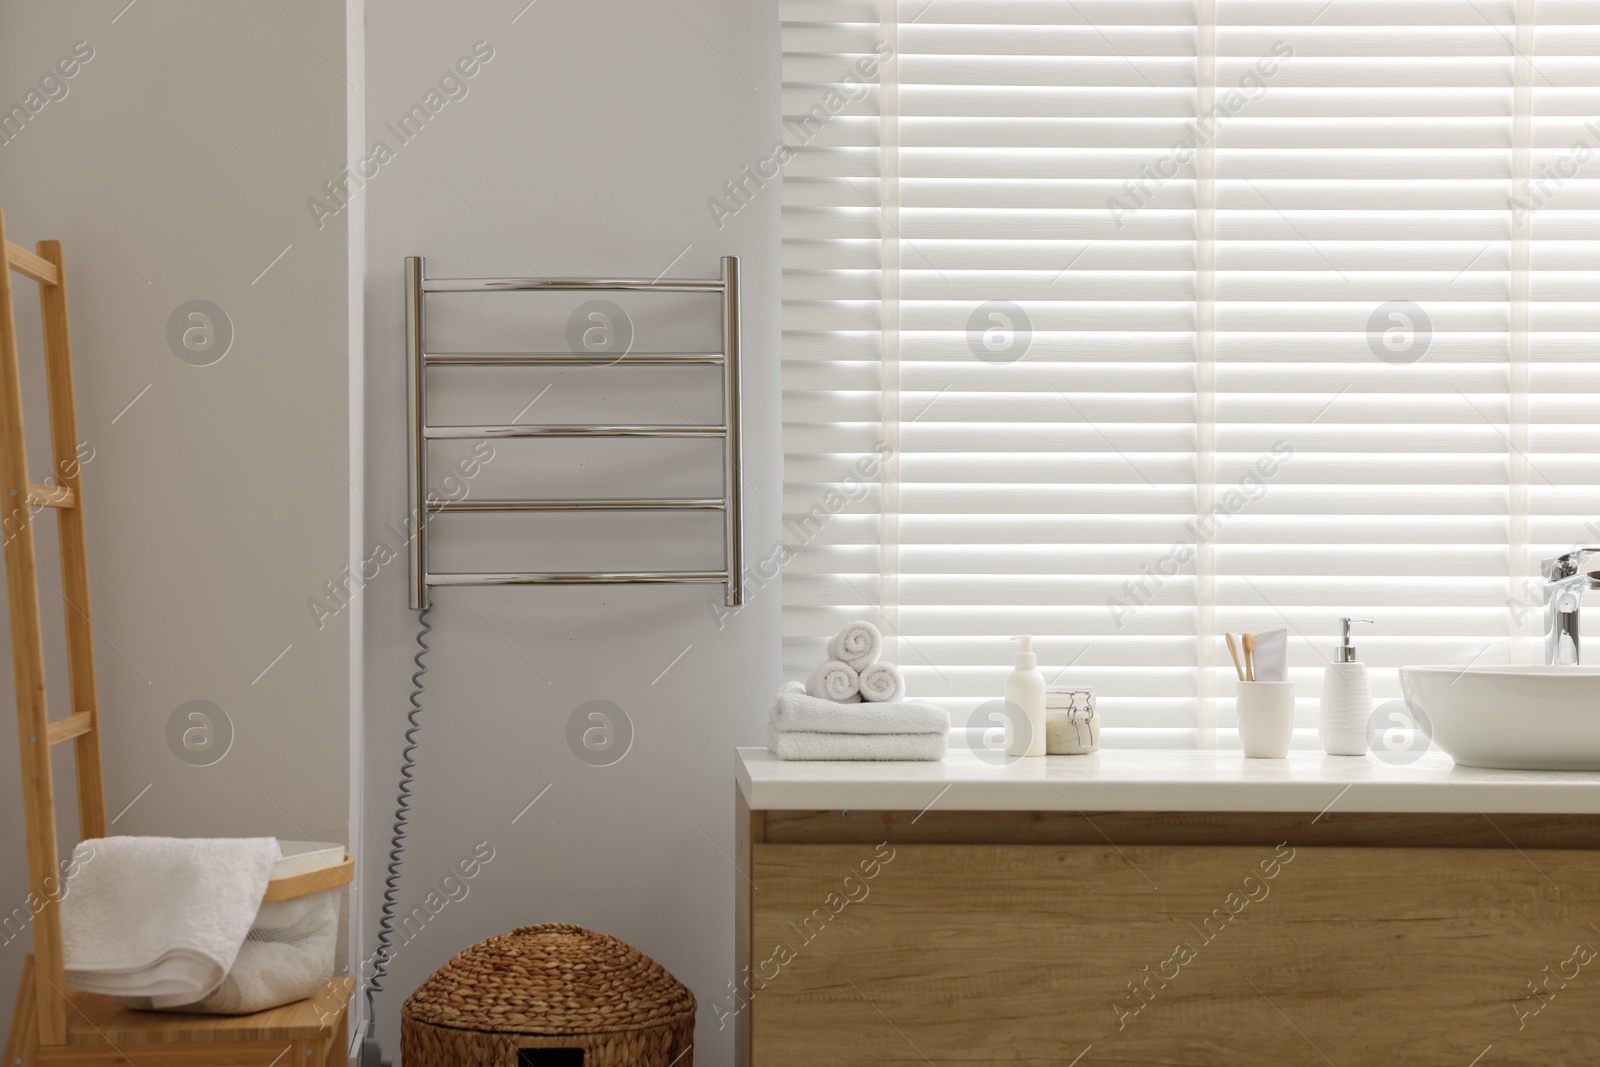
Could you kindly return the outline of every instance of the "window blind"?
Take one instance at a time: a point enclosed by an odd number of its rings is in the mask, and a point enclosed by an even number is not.
[[[946,704],[959,722],[1002,691],[1014,633],[1033,633],[1046,679],[1095,685],[1108,744],[1212,744],[1229,742],[1233,687],[1222,632],[1287,628],[1299,728],[1310,728],[1340,615],[1376,620],[1356,637],[1379,699],[1397,697],[1399,664],[1537,661],[1542,622],[1534,576],[1539,558],[1600,538],[1600,360],[1600,1],[1551,0],[784,0],[783,360],[786,542],[783,584],[786,669],[797,678],[822,658],[825,637],[855,616],[878,622],[914,693]]]

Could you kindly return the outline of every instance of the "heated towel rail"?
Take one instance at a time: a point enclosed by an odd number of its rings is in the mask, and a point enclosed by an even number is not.
[[[742,604],[742,540],[739,258],[723,256],[719,279],[535,278],[428,278],[422,256],[405,258],[405,332],[407,355],[410,514],[416,530],[410,542],[410,605],[415,611],[430,605],[433,586],[723,583],[728,607]],[[721,299],[721,352],[634,354],[603,364],[583,354],[528,352],[452,353],[430,351],[427,343],[425,301],[431,295],[466,293],[599,290],[718,294]],[[449,500],[429,497],[428,441],[447,439],[560,438],[685,438],[723,439],[723,493],[719,498],[557,499]],[[723,511],[723,568],[713,571],[516,572],[433,572],[429,566],[429,518],[432,513],[652,511],[716,511]],[[433,367],[534,366],[668,366],[720,364],[723,383],[723,422],[715,425],[436,425],[428,422],[428,369]]]

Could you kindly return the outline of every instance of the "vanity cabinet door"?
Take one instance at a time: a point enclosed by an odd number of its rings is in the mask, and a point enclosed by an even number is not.
[[[754,844],[749,977],[753,1067],[961,1064],[1282,1067],[1287,1064],[1389,1067],[1600,1064],[1600,854],[1589,851],[1439,848],[960,845]]]

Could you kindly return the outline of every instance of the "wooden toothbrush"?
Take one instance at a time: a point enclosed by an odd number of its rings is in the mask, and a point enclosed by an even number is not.
[[[1225,636],[1226,644],[1235,666],[1238,679],[1242,681],[1246,680],[1245,670],[1241,662],[1234,634],[1226,631]]]
[[[1245,671],[1244,680],[1255,682],[1254,661],[1253,657],[1255,645],[1253,632],[1245,632],[1242,638],[1244,653],[1244,661]]]

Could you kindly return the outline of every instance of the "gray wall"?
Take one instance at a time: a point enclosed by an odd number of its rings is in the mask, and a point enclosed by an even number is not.
[[[41,237],[65,241],[82,437],[94,453],[84,470],[109,811],[117,834],[278,835],[343,840],[348,831],[350,635],[342,617],[318,630],[306,602],[348,559],[350,500],[362,475],[351,468],[346,230],[341,220],[318,231],[304,203],[345,158],[345,28],[343,7],[307,0],[276,0],[276,5],[109,1],[67,4],[6,4],[0,8],[0,103],[9,111],[77,41],[88,41],[94,56],[0,150],[0,200],[12,240],[29,248]],[[8,912],[26,899],[16,732],[0,728],[0,899]],[[232,349],[210,367],[182,362],[168,346],[168,319],[182,303],[212,300],[233,323]],[[232,748],[211,767],[187,764],[168,746],[168,718],[191,699],[213,701],[233,724]],[[49,472],[34,286],[17,288],[35,477]],[[66,711],[60,606],[42,583],[55,713]],[[0,1000],[8,1010],[28,941],[22,936],[0,946]],[[55,577],[53,518],[39,519],[42,569]],[[0,656],[0,703],[12,717],[10,655]],[[75,818],[67,805],[63,838],[75,840]]]
[[[661,274],[712,276],[725,253],[744,257],[748,536],[752,562],[766,555],[780,536],[778,188],[772,183],[720,230],[705,201],[778,140],[779,46],[775,3],[722,0],[431,3],[404,0],[368,10],[368,137],[395,150],[365,189],[368,233],[366,518],[370,541],[400,542],[383,527],[405,516],[401,258],[423,254],[432,276]],[[698,1064],[731,1063],[731,1026],[719,1032],[714,1008],[733,975],[732,747],[762,741],[765,710],[779,678],[778,601],[772,585],[719,627],[716,586],[438,591],[413,825],[398,902],[410,914],[479,841],[495,854],[466,887],[467,896],[418,922],[378,1005],[380,1032],[393,1055],[401,999],[453,953],[478,939],[525,924],[567,920],[619,936],[661,961],[700,998]],[[438,535],[439,566],[545,568],[716,565],[720,539],[715,523],[628,516],[528,525],[460,517]],[[486,371],[436,412],[436,421],[508,421],[534,399],[526,421],[593,421],[618,414],[663,422],[715,413],[713,371],[613,368],[582,372]],[[515,491],[594,496],[715,490],[717,456],[709,444],[502,444],[469,486],[480,497]],[[367,591],[366,926],[375,920],[417,622],[407,609],[404,563],[383,566]],[[567,320],[582,300],[498,295],[437,306],[430,328],[437,349],[562,347]],[[714,303],[650,296],[618,301],[634,321],[636,352],[704,342]],[[583,763],[568,745],[568,719],[591,699],[615,703],[632,723],[632,749],[609,767]],[[409,110],[479,40],[494,52],[406,145],[384,125]]]

